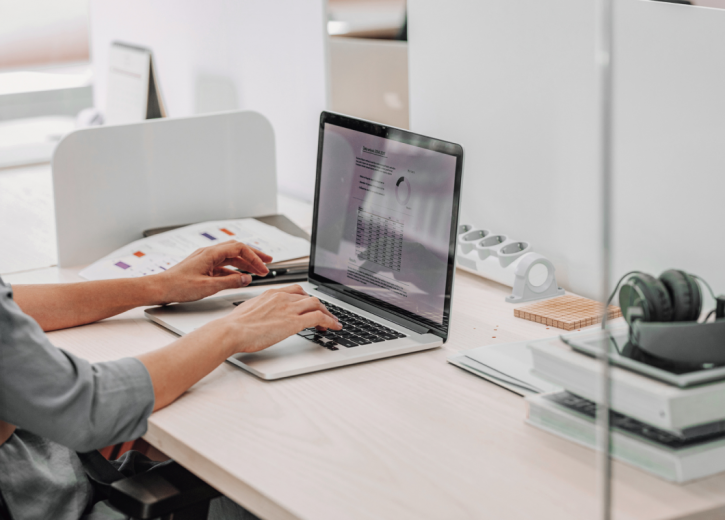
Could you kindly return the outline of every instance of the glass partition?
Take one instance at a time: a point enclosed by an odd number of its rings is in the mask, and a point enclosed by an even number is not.
[[[725,135],[722,92],[725,82],[722,70],[725,13],[716,8],[725,6],[717,1],[668,2],[633,0],[598,0],[597,39],[598,93],[598,165],[601,187],[601,299],[621,309],[622,318],[607,320],[605,333],[597,340],[574,339],[577,349],[600,354],[601,366],[598,400],[599,474],[602,519],[617,515],[618,495],[630,492],[619,477],[620,461],[611,466],[608,450],[625,465],[636,467],[659,485],[674,482],[661,506],[670,516],[679,516],[677,497],[686,483],[693,489],[724,470],[713,460],[681,466],[688,448],[697,445],[699,452],[711,454],[721,437],[723,400],[715,393],[725,374],[723,304],[717,296],[725,285],[725,272],[722,267],[725,242],[721,238],[723,175],[725,156],[719,143]],[[644,411],[633,404],[645,396],[666,404]],[[690,398],[689,410],[669,408],[676,400]],[[665,453],[674,457],[665,462]]]

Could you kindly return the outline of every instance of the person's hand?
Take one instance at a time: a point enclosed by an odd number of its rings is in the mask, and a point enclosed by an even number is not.
[[[239,305],[232,313],[217,321],[222,321],[236,340],[233,353],[243,352],[248,353],[263,350],[306,328],[315,327],[321,330],[329,329],[338,330],[343,328],[339,322],[318,299],[310,296],[297,284],[281,288],[270,290]]]
[[[247,286],[251,281],[251,276],[225,267],[232,266],[251,273],[263,276],[270,272],[264,264],[272,261],[272,257],[240,242],[232,240],[220,244],[199,249],[166,272],[153,276],[160,287],[160,303],[182,302],[193,301],[212,295],[223,289],[239,288]]]
[[[308,327],[330,328],[338,331],[342,327],[317,298],[309,297],[298,284],[268,291],[241,304],[227,315],[198,328],[171,344],[154,351],[138,356],[150,375],[154,391],[154,410],[160,409],[174,401],[180,395],[234,354],[256,352],[271,346]]]

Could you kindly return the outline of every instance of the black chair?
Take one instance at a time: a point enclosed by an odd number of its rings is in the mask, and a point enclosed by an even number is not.
[[[173,462],[150,471],[112,483],[109,495],[109,503],[134,520],[158,519],[171,520],[203,520],[208,517],[210,501],[220,496],[220,493],[177,463]]]
[[[79,454],[87,474],[93,483],[96,490],[108,498],[110,504],[134,520],[148,520],[152,519],[171,520],[202,520],[207,519],[211,500],[221,496],[219,492],[174,461],[164,462],[149,470],[127,478],[105,459],[98,451],[86,453]]]

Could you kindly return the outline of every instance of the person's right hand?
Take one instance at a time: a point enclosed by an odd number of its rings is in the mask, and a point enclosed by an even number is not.
[[[185,259],[165,272],[144,278],[145,282],[154,279],[160,290],[160,300],[152,303],[157,304],[194,301],[214,294],[223,289],[234,289],[247,286],[252,280],[251,276],[225,267],[232,266],[254,274],[265,276],[269,271],[265,264],[272,261],[272,257],[245,244],[234,240],[198,249]]]
[[[308,327],[330,328],[339,331],[342,327],[317,298],[309,297],[298,284],[268,291],[241,304],[228,315],[195,330],[166,347],[138,356],[150,374],[154,390],[154,410],[158,410],[171,403],[190,387],[213,370],[228,357],[241,352],[256,352],[271,346]]]
[[[235,353],[241,352],[250,353],[265,349],[306,328],[314,327],[325,329],[341,330],[342,326],[318,299],[310,296],[298,285],[292,285],[283,288],[270,290],[241,304],[229,315],[222,318],[238,338],[238,345]]]

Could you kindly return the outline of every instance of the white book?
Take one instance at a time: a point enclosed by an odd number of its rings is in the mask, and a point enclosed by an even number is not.
[[[613,365],[611,369],[611,409],[660,428],[681,433],[689,428],[725,420],[725,381],[684,388],[680,388]],[[534,373],[555,384],[577,395],[596,402],[601,402],[599,381],[601,366],[598,360],[573,350],[559,339],[529,344],[532,353]]]
[[[160,90],[151,50],[145,48],[118,42],[114,42],[110,48],[106,111],[104,116],[106,124],[120,124],[138,122],[148,119],[166,117],[165,109]]]
[[[614,427],[611,434],[611,457],[673,482],[682,483],[701,478],[725,471],[725,439],[722,434],[699,442],[679,442],[665,432],[648,432],[647,437],[636,433],[638,428],[629,426],[626,430]],[[582,445],[593,448],[596,440],[596,426],[593,416],[577,412],[551,399],[556,393],[534,395],[527,397],[528,409],[527,423]],[[640,422],[639,430],[647,430]]]

